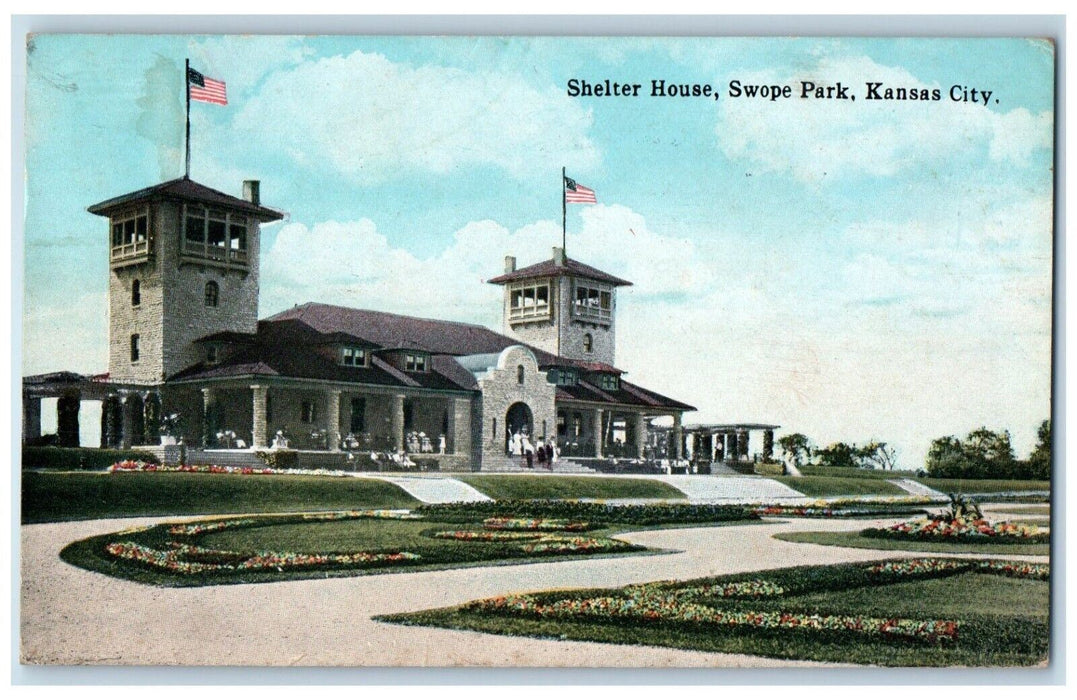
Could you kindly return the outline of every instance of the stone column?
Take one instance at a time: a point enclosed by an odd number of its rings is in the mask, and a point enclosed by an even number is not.
[[[327,450],[336,452],[340,450],[341,433],[340,432],[340,407],[341,391],[337,390],[327,390],[325,397],[326,428],[327,432]]]
[[[201,442],[203,447],[208,447],[215,436],[211,435],[217,426],[212,425],[213,421],[213,414],[217,406],[217,391],[213,388],[202,388],[203,397],[202,428]]]
[[[22,438],[24,443],[29,440],[35,440],[41,436],[41,398],[24,395],[22,401],[22,415],[23,419],[22,434]]]
[[[763,432],[763,438],[762,459],[765,461],[771,461],[773,454],[774,434],[773,430],[768,429]]]
[[[392,442],[394,450],[398,452],[404,450],[404,406],[405,396],[401,394],[396,394],[391,397],[390,408],[390,427]]]
[[[674,420],[672,436],[674,444],[674,448],[672,452],[672,457],[678,460],[683,459],[683,437],[682,414],[677,413],[673,415]]]
[[[593,426],[594,438],[594,457],[599,458],[603,457],[603,442],[604,438],[603,421],[603,411],[600,409],[596,409],[594,415],[594,422]]]
[[[79,447],[79,410],[81,402],[81,394],[77,391],[62,394],[57,403],[57,434],[59,447]]]
[[[470,454],[471,448],[471,399],[454,398],[449,400],[448,412],[449,422],[447,437],[447,453],[462,455]]]
[[[737,447],[738,459],[743,459],[747,457],[749,452],[749,436],[747,430],[742,430],[737,432]]]
[[[101,439],[103,448],[111,448],[116,447],[119,443],[119,421],[122,405],[116,395],[110,395],[103,401],[102,408],[102,437]]]
[[[642,460],[645,456],[645,449],[647,438],[647,430],[648,422],[644,414],[640,413],[636,415],[636,428],[635,426],[636,438],[637,458]]]
[[[130,394],[121,398],[121,421],[120,440],[121,448],[128,449],[133,445],[134,414],[135,404]]]
[[[252,385],[252,448],[263,448],[268,447],[267,404],[268,392],[267,387],[262,385]]]

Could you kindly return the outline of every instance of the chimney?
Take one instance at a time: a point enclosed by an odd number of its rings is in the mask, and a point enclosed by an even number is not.
[[[260,206],[260,181],[256,180],[245,180],[243,183],[243,199],[251,203],[256,206]]]
[[[552,251],[553,253],[552,258],[555,265],[559,267],[563,267],[566,261],[566,257],[563,248],[559,247],[553,247]]]
[[[505,256],[504,266],[504,270],[506,274],[516,271],[516,260],[515,256]]]

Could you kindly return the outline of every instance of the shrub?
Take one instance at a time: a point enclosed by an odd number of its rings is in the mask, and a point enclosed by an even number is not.
[[[22,468],[78,471],[107,470],[112,464],[122,461],[138,461],[158,463],[157,457],[153,453],[136,450],[89,448],[33,447],[25,446],[22,451]]]
[[[293,469],[298,467],[298,461],[299,453],[294,450],[272,450],[270,451],[260,451],[256,452],[256,456],[269,467],[275,469]]]
[[[426,516],[444,521],[448,518],[520,517],[569,519],[593,522],[622,523],[642,525],[652,525],[672,523],[696,523],[750,520],[758,520],[759,516],[745,506],[706,504],[671,504],[615,505],[598,502],[586,502],[547,500],[501,500],[495,501],[468,503],[432,504],[422,506],[416,511]]]

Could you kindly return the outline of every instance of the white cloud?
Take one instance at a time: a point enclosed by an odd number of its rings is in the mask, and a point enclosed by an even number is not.
[[[984,150],[990,160],[1023,163],[1033,150],[1052,147],[1052,113],[1033,114],[1022,108],[999,112],[1001,106],[954,102],[949,97],[950,84],[926,83],[902,68],[881,65],[865,57],[820,59],[815,65],[796,71],[774,69],[732,76],[744,84],[793,85],[793,98],[773,102],[767,99],[722,96],[716,133],[719,147],[729,159],[742,160],[763,171],[789,172],[804,182],[824,182],[852,175],[888,176],[924,163],[948,163],[957,158],[974,161]],[[866,100],[865,82],[882,82],[886,87],[940,89],[940,102]],[[835,85],[840,81],[857,100],[800,99],[800,81],[811,81],[819,85]]]
[[[529,86],[519,74],[481,69],[471,72],[433,65],[412,66],[390,61],[380,54],[357,53],[312,61],[272,74],[242,109],[234,121],[238,131],[254,134],[305,167],[331,168],[361,182],[378,182],[408,170],[447,173],[457,166],[494,165],[517,177],[550,162],[572,162],[583,171],[599,163],[599,151],[587,134],[593,115],[552,85],[543,88]]]

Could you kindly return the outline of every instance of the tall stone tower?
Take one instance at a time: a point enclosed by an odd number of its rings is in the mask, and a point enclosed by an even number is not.
[[[524,343],[562,357],[589,362],[615,365],[616,289],[631,283],[566,257],[562,248],[554,247],[552,259],[517,270],[515,257],[506,257],[505,273],[488,281],[504,287],[503,325],[504,333]]]
[[[253,333],[257,330],[260,224],[281,219],[284,214],[260,205],[258,181],[244,182],[244,198],[233,197],[183,177],[89,206],[89,212],[108,218],[110,235],[109,278],[109,380],[155,386],[175,373],[204,359],[193,340],[217,332]]]

